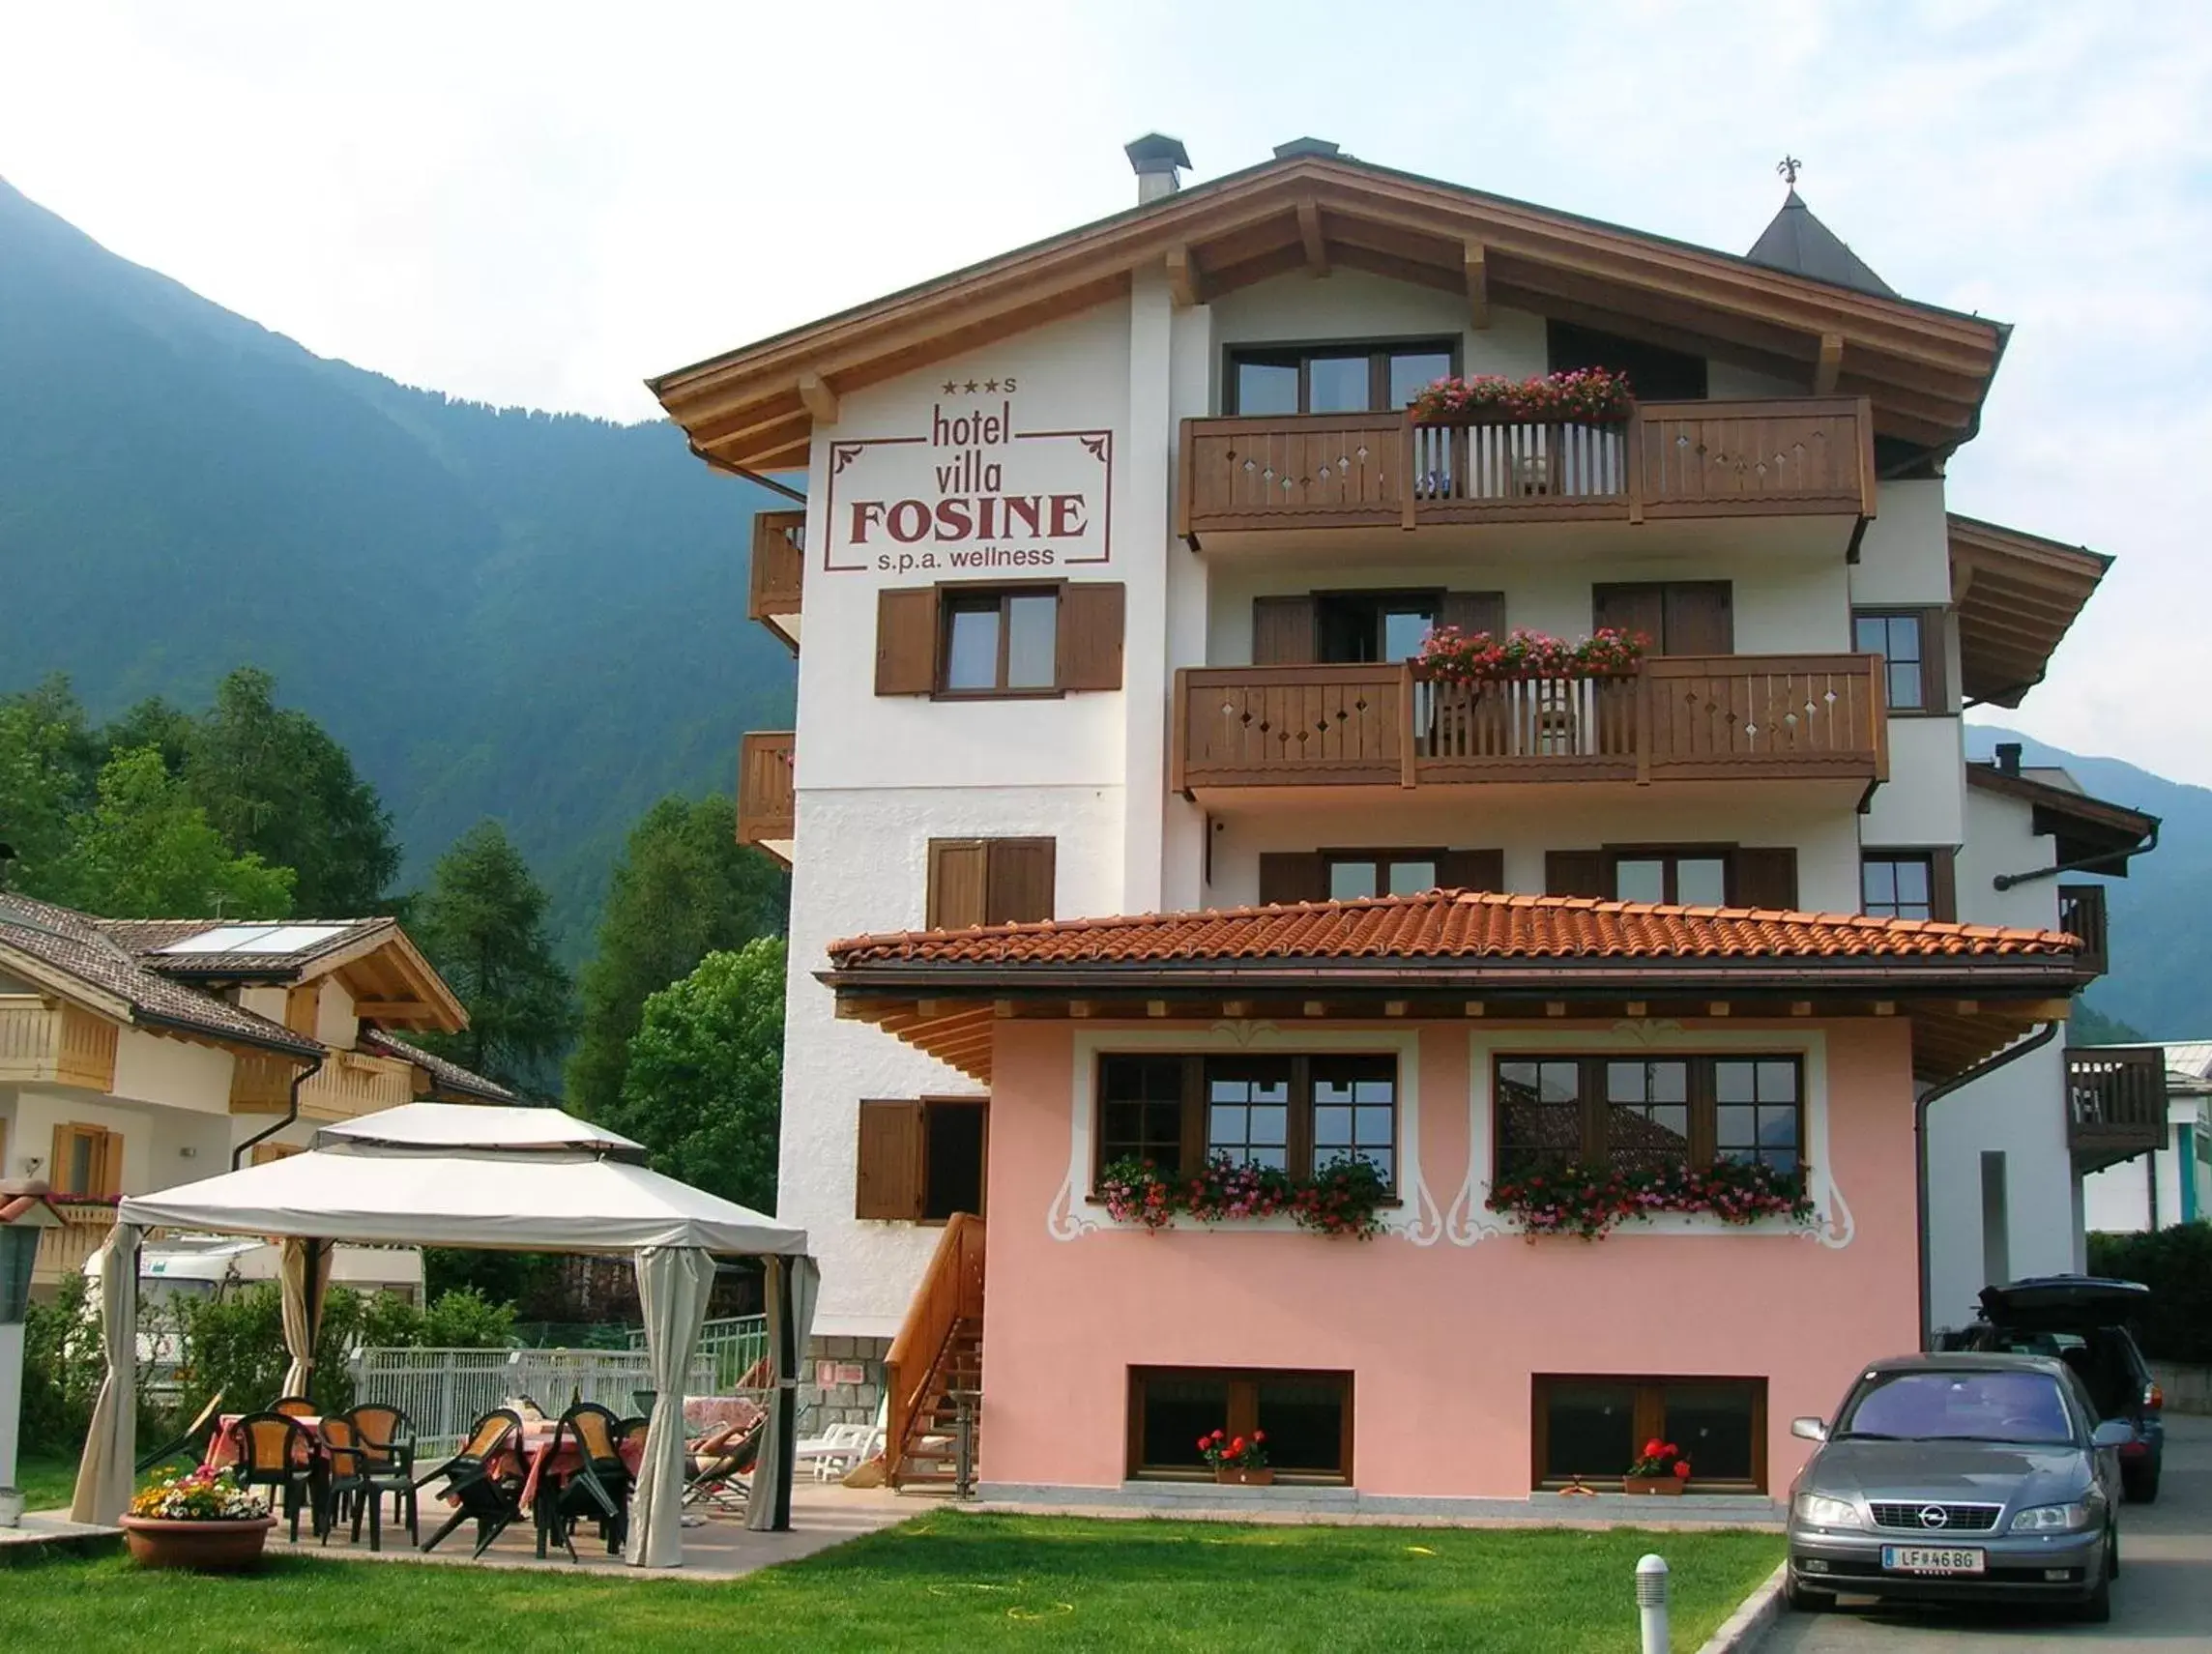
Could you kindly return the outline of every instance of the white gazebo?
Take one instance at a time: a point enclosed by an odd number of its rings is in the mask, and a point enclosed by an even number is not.
[[[635,1566],[682,1565],[683,1387],[705,1318],[717,1254],[763,1258],[774,1396],[747,1507],[751,1528],[789,1528],[798,1373],[811,1325],[818,1278],[805,1233],[647,1169],[643,1146],[553,1109],[414,1103],[320,1130],[307,1152],[123,1201],[102,1260],[101,1304],[107,1366],[78,1475],[72,1515],[80,1522],[112,1523],[129,1502],[135,1453],[136,1251],[146,1230],[171,1227],[281,1240],[284,1337],[292,1362],[286,1390],[306,1387],[333,1242],[402,1242],[457,1248],[631,1254],[634,1259],[655,1397],[626,1556]]]

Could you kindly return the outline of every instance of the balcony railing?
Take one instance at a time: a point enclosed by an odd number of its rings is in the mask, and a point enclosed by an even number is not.
[[[1173,785],[1179,791],[1261,786],[1424,785],[1524,781],[1773,778],[1879,781],[1887,776],[1886,722],[1878,655],[1651,657],[1627,676],[1459,683],[1426,682],[1412,663],[1185,669],[1178,673]]]
[[[2058,928],[2081,939],[2083,946],[2077,958],[2082,967],[2101,973],[2109,969],[2107,900],[2105,887],[2097,885],[2063,885],[2058,887],[2059,909]]]
[[[805,511],[801,510],[758,511],[754,518],[750,566],[749,618],[765,625],[796,651],[798,647],[803,577]]]
[[[1448,524],[1839,514],[1871,518],[1875,504],[1871,414],[1863,398],[1829,397],[1788,400],[1640,403],[1622,426],[1489,421],[1416,424],[1410,412],[1185,420],[1182,426],[1177,532],[1183,534],[1321,527],[1413,528]]]
[[[414,1067],[407,1060],[332,1049],[321,1067],[299,1086],[300,1117],[321,1121],[347,1119],[414,1101]],[[234,1059],[229,1111],[235,1115],[283,1114],[290,1106],[292,1081],[303,1065],[279,1057],[243,1054]]]
[[[2167,1136],[2166,1061],[2163,1047],[2084,1047],[2066,1050],[2069,1146],[2078,1171],[2094,1171],[2163,1146]]]
[[[748,732],[742,739],[738,782],[738,838],[741,843],[759,846],[788,865],[795,829],[794,769],[796,739],[794,732]]]
[[[117,1200],[55,1195],[49,1201],[62,1222],[58,1227],[41,1229],[32,1276],[33,1286],[56,1286],[69,1274],[81,1272],[86,1262],[105,1240],[115,1222]]]
[[[78,1087],[101,1091],[112,1091],[119,1034],[118,1025],[71,1004],[49,1004],[36,995],[0,995],[0,1081]]]

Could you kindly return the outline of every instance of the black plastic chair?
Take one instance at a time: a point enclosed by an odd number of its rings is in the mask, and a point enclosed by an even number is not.
[[[541,1480],[536,1501],[538,1556],[545,1556],[549,1535],[557,1533],[572,1561],[577,1560],[572,1534],[577,1520],[596,1519],[609,1554],[619,1552],[626,1538],[631,1478],[619,1451],[624,1425],[610,1409],[597,1404],[583,1403],[571,1407],[559,1420],[546,1455],[548,1466],[558,1458],[565,1441],[575,1441],[582,1462],[555,1488]]]
[[[475,1520],[479,1532],[474,1555],[480,1556],[503,1530],[520,1518],[524,1478],[520,1463],[521,1419],[512,1410],[501,1408],[484,1414],[472,1428],[468,1439],[451,1459],[415,1483],[416,1488],[444,1476],[448,1494],[455,1502],[455,1511],[421,1549],[427,1553],[464,1521]]]
[[[381,1506],[385,1494],[393,1497],[395,1517],[402,1517],[412,1544],[420,1544],[417,1484],[414,1471],[415,1432],[402,1410],[385,1404],[362,1404],[342,1415],[353,1427],[364,1457],[367,1489],[366,1505],[372,1552],[380,1550]],[[354,1514],[354,1540],[360,1539],[363,1510],[358,1502]]]
[[[358,1543],[364,1507],[375,1501],[368,1476],[367,1457],[361,1444],[357,1429],[349,1417],[338,1415],[320,1420],[324,1465],[317,1493],[319,1506],[316,1524],[321,1542],[327,1546],[331,1531],[351,1508],[354,1538]],[[372,1550],[378,1533],[374,1511],[369,1512]]]
[[[207,1402],[199,1412],[179,1436],[139,1458],[133,1467],[141,1475],[154,1467],[192,1449],[193,1444],[203,1432],[211,1429],[225,1393],[218,1390]],[[204,1448],[198,1457],[204,1458]]]
[[[313,1400],[305,1396],[282,1396],[272,1402],[266,1410],[296,1418],[319,1417],[321,1409]]]
[[[320,1501],[315,1490],[315,1462],[310,1435],[294,1417],[272,1410],[243,1415],[234,1427],[241,1454],[234,1474],[241,1487],[264,1487],[281,1491],[283,1510],[288,1517],[290,1541],[298,1543],[300,1508],[307,1506],[319,1528]]]

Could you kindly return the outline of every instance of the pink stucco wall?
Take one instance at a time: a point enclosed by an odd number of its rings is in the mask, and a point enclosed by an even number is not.
[[[1373,1495],[1523,1496],[1530,1490],[1530,1376],[1536,1372],[1767,1378],[1769,1489],[1783,1489],[1808,1447],[1787,1434],[1790,1417],[1831,1410],[1860,1362],[1915,1347],[1916,1316],[1909,1031],[1900,1021],[1825,1024],[1830,1162],[1856,1224],[1848,1245],[1830,1249],[1801,1234],[1639,1234],[1632,1224],[1601,1242],[1506,1237],[1419,1246],[1393,1234],[1361,1243],[1297,1233],[1104,1231],[1062,1241],[1048,1232],[1048,1211],[1068,1169],[1075,1033],[1069,1024],[1001,1022],[992,1092],[981,1477],[988,1483],[1112,1487],[1124,1479],[1128,1367],[1166,1365],[1349,1369],[1354,1374],[1355,1486]],[[1469,1025],[1426,1025],[1419,1031],[1420,1156],[1426,1184],[1447,1204],[1469,1169]]]

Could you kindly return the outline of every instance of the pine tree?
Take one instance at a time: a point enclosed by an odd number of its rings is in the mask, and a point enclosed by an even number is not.
[[[415,901],[408,930],[469,1010],[470,1027],[457,1035],[431,1037],[427,1042],[458,1063],[510,1088],[542,1092],[553,1078],[573,1021],[570,977],[555,957],[545,927],[547,897],[499,822],[487,819],[466,832],[435,864],[427,889]]]
[[[182,785],[167,772],[158,749],[150,747],[118,753],[100,770],[97,804],[72,824],[72,843],[34,894],[109,917],[205,915],[248,919],[281,918],[292,911],[293,874],[289,868],[269,865],[250,852],[236,856]]]

